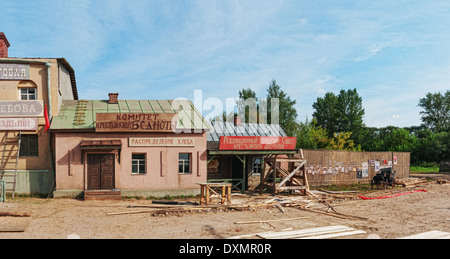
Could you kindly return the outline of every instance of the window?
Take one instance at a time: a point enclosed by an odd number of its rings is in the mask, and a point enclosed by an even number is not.
[[[19,156],[22,157],[37,157],[38,155],[38,135],[22,135],[21,138],[20,152]]]
[[[260,174],[261,172],[261,158],[254,158],[253,160],[253,164],[252,168],[253,174]]]
[[[18,90],[20,90],[20,94],[21,100],[36,100],[36,88],[22,88]]]
[[[146,155],[144,154],[132,154],[132,174],[146,174]]]
[[[191,172],[191,154],[189,153],[179,153],[179,174],[190,174]]]

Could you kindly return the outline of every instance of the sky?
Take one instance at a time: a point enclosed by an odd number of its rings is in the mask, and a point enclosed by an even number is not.
[[[0,31],[5,33],[11,45],[9,57],[37,57],[66,58],[75,70],[77,85],[80,99],[106,99],[109,92],[119,92],[119,99],[172,99],[179,98],[196,99],[196,107],[199,103],[205,116],[211,116],[218,108],[210,106],[237,97],[239,90],[250,88],[260,97],[266,97],[269,84],[274,78],[285,93],[295,100],[299,121],[312,118],[312,104],[326,93],[356,88],[363,101],[365,110],[364,123],[370,127],[396,126],[401,127],[421,125],[419,101],[429,92],[444,92],[450,88],[450,0],[413,1],[393,0],[368,1],[360,0],[167,0],[0,0]]]

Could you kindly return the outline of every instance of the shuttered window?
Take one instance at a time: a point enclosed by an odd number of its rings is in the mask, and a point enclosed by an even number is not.
[[[20,157],[37,157],[38,155],[38,135],[22,135],[21,138],[20,153]]]

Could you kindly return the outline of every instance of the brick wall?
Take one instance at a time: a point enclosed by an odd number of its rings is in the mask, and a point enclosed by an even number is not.
[[[10,45],[4,33],[0,32],[0,58],[4,58],[8,57],[8,49]]]

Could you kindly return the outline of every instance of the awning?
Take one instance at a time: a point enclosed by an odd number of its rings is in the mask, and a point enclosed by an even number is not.
[[[113,152],[118,154],[118,161],[120,164],[120,155],[122,147],[122,143],[121,140],[91,140],[87,141],[83,141],[80,143],[82,152],[82,161],[84,164],[84,153],[89,150],[94,150],[94,151],[98,150],[113,151]]]
[[[122,148],[122,144],[121,140],[90,140],[88,141],[82,141],[80,145],[82,150],[101,149],[120,149]]]

